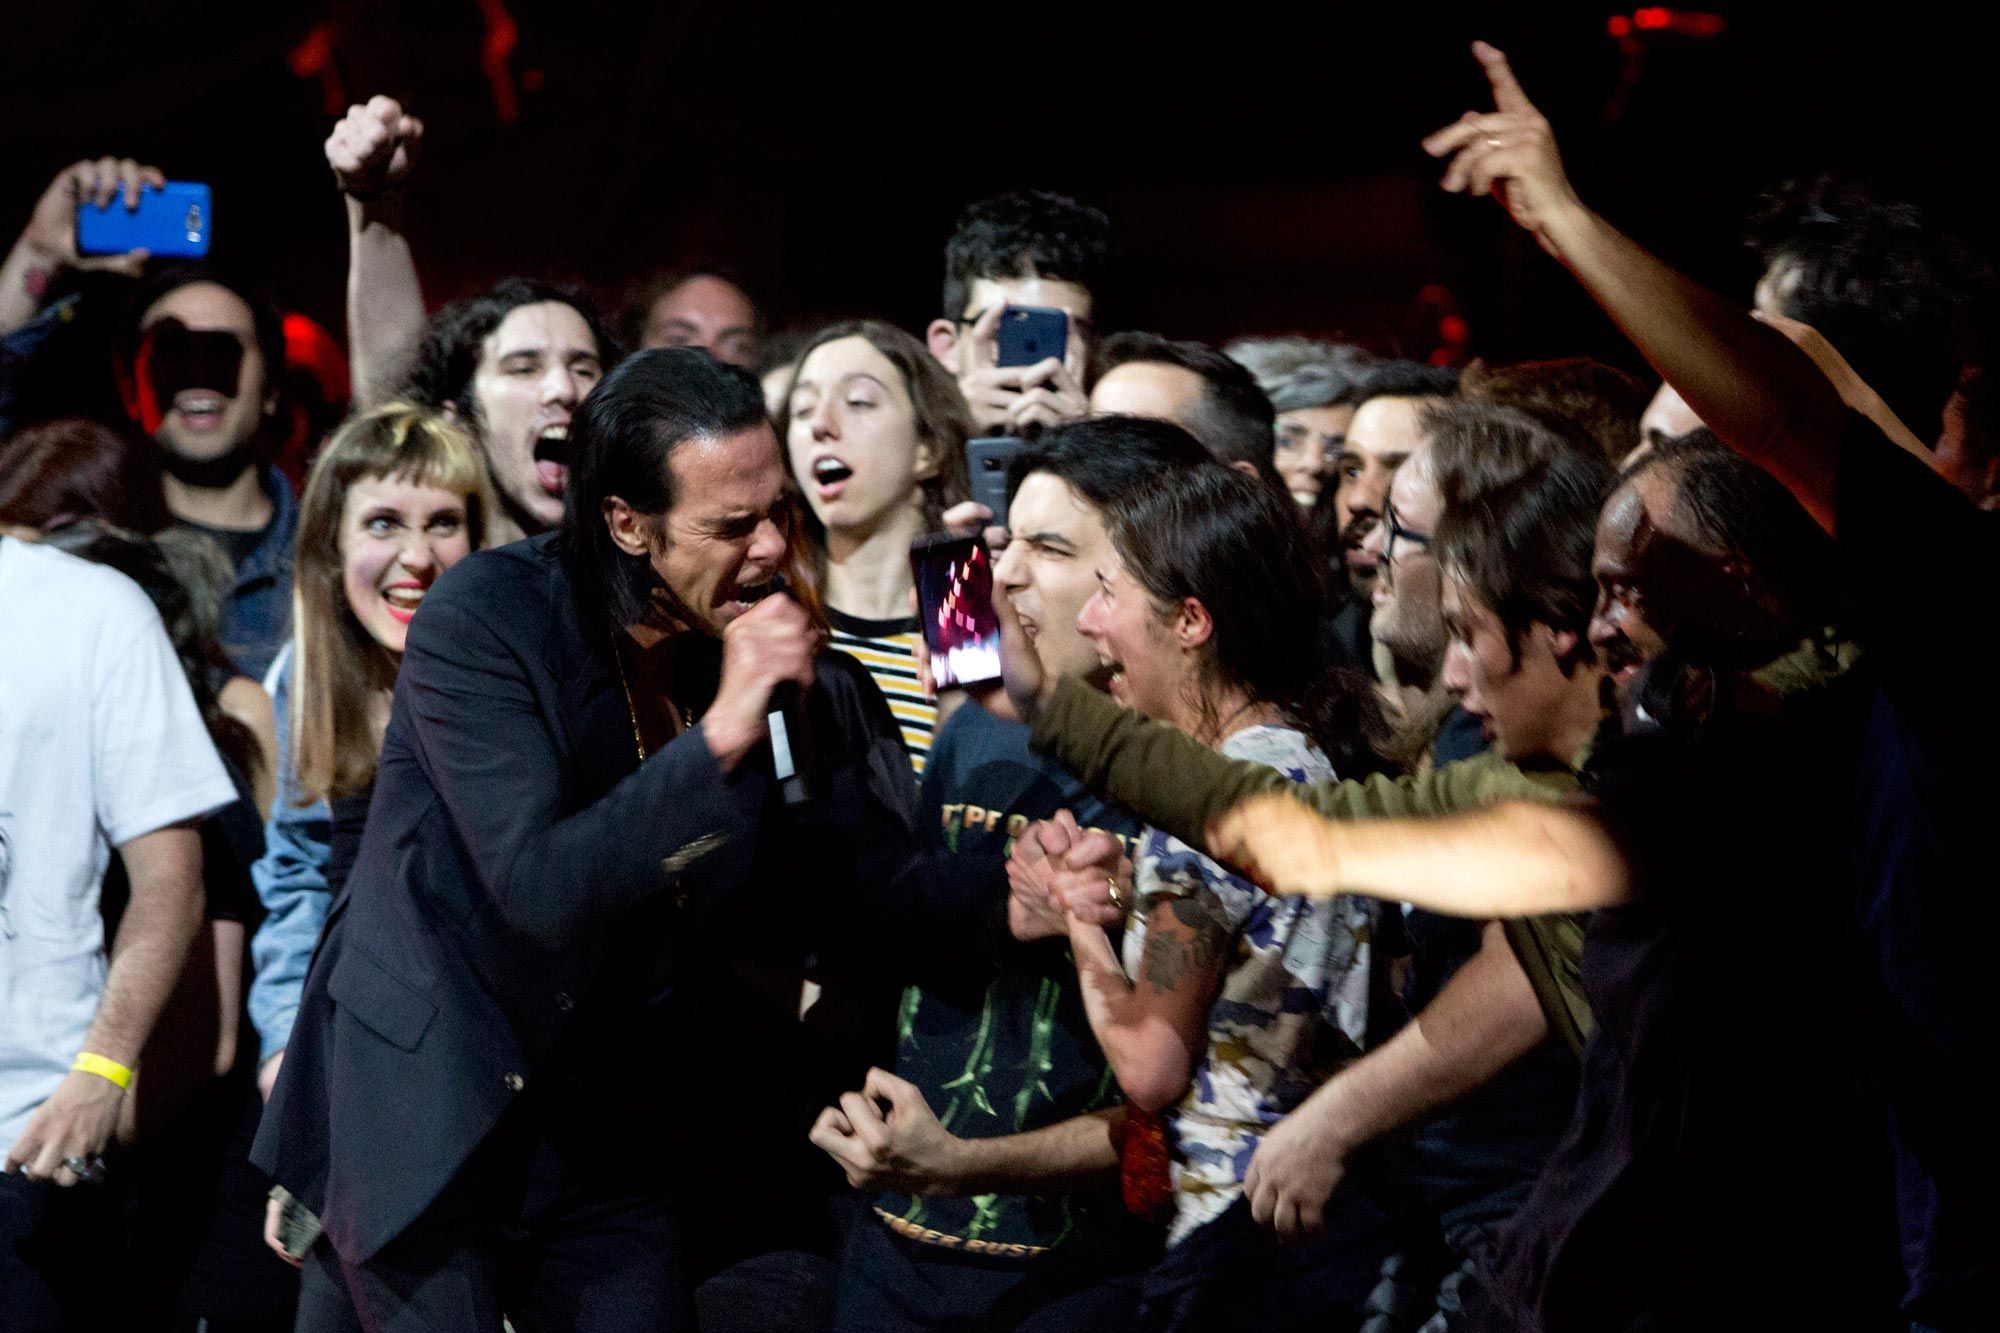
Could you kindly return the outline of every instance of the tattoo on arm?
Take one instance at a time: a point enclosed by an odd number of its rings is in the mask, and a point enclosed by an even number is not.
[[[1148,932],[1142,963],[1145,981],[1157,992],[1169,992],[1190,978],[1210,979],[1226,952],[1232,930],[1220,906],[1204,893],[1186,897],[1177,897],[1167,900],[1174,926],[1165,930],[1166,919],[1154,919]]]

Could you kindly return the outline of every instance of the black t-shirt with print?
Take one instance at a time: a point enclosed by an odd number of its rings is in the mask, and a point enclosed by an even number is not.
[[[947,1130],[966,1139],[996,1137],[1048,1126],[1120,1101],[1119,1088],[1089,1028],[1065,941],[1048,940],[1010,947],[1000,969],[975,973],[962,968],[927,974],[905,991],[900,1005],[896,1073],[920,1087]],[[1129,814],[1107,806],[1077,780],[1028,749],[1028,729],[968,703],[936,735],[919,800],[919,836],[925,848],[963,863],[964,873],[990,877],[996,894],[1005,894],[1004,862],[1015,835],[1029,823],[1068,808],[1084,827],[1105,829],[1129,843],[1140,827]],[[1042,1196],[921,1197],[884,1193],[873,1200],[879,1215],[902,1235],[946,1249],[1001,1258],[1029,1258],[1047,1247],[1118,1244],[1132,1227],[1114,1185],[1100,1189]]]

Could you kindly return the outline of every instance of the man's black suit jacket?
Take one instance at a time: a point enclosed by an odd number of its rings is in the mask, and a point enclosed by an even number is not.
[[[829,1080],[856,1087],[870,1053],[830,1056],[799,1021],[797,980],[811,974],[831,997],[866,991],[881,949],[939,950],[995,929],[993,885],[944,882],[912,848],[913,780],[887,705],[860,665],[839,653],[822,653],[805,705],[820,755],[822,795],[802,812],[779,803],[764,748],[725,774],[694,727],[640,763],[608,629],[581,616],[551,537],[472,555],[439,579],[410,628],[361,851],[342,898],[330,914],[252,1158],[320,1218],[345,1261],[364,1263],[434,1201],[511,1104],[543,1073],[628,1098],[679,1086],[710,1099],[735,1047],[753,1044],[762,1067],[788,1070],[818,1061]],[[828,1089],[806,1088],[781,1109],[759,1103],[729,1123],[792,1127]],[[884,1041],[894,1036],[890,1012],[844,999],[825,1012],[869,1015]],[[620,1161],[631,1145],[607,1143],[605,1161]]]

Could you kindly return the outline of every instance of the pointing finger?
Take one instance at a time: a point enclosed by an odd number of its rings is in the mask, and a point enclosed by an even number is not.
[[[1493,92],[1496,108],[1503,112],[1532,112],[1534,107],[1519,84],[1506,57],[1500,50],[1485,42],[1479,41],[1473,44],[1473,53],[1484,69]]]

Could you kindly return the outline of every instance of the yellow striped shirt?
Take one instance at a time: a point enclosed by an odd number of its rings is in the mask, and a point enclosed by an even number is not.
[[[831,645],[851,655],[868,670],[885,697],[898,725],[915,773],[922,777],[936,723],[936,706],[926,700],[917,670],[916,649],[919,623],[915,617],[868,621],[827,608],[831,632]]]

